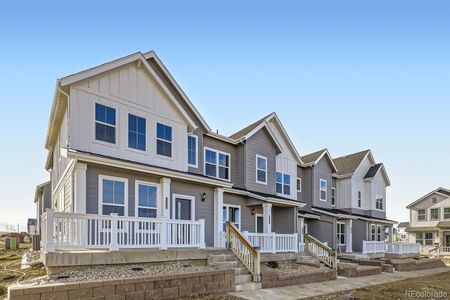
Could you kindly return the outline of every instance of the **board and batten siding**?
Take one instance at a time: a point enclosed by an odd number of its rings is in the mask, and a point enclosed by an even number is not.
[[[314,190],[313,195],[314,206],[319,207],[330,209],[333,208],[331,203],[332,185],[333,187],[332,172],[333,172],[331,164],[329,160],[324,156],[313,168],[314,179],[313,186]],[[326,180],[327,184],[327,194],[326,201],[320,200],[320,179]]]
[[[269,194],[276,195],[276,149],[272,141],[265,128],[256,133],[246,141],[246,170],[245,174],[246,180],[246,188],[249,190]],[[258,183],[256,180],[256,163],[257,155],[261,156],[267,159],[267,180],[266,184]]]
[[[70,106],[71,113],[70,124],[71,148],[112,157],[183,171],[187,171],[187,123],[170,99],[155,80],[142,68],[138,68],[134,62],[125,66],[77,83],[70,88]],[[116,109],[116,145],[95,140],[95,103],[102,104]],[[128,114],[133,114],[146,119],[146,151],[142,151],[128,148]],[[161,123],[172,127],[172,158],[156,155],[156,123]]]

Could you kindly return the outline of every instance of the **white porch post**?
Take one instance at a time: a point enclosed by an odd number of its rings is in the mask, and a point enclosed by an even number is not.
[[[393,243],[393,226],[389,226],[391,227],[388,227],[388,243]]]
[[[352,244],[352,220],[346,220],[345,223],[345,232],[346,248],[345,252],[347,253],[351,253],[353,252],[352,249],[353,249]]]
[[[44,243],[45,247],[45,251],[49,253],[51,252],[55,252],[54,237],[54,219],[53,210],[48,208],[46,210],[46,219],[45,228],[42,230],[45,230],[45,239]]]
[[[298,218],[298,230],[299,242],[302,243],[304,242],[304,218]]]
[[[263,206],[263,233],[271,233],[272,231],[272,204],[270,203],[264,203]]]
[[[160,217],[169,219],[170,217],[170,209],[171,197],[170,193],[171,189],[171,179],[169,178],[164,177],[160,179],[161,192],[160,207]]]
[[[73,208],[73,212],[79,214],[86,214],[86,178],[87,164],[83,163],[78,163],[75,165],[74,176],[74,191]]]
[[[223,247],[223,241],[222,243],[223,233],[223,201],[224,189],[222,188],[215,188],[214,191],[214,247],[219,248]]]
[[[113,213],[110,215],[111,221],[111,230],[110,251],[118,251],[119,249],[117,232],[118,226],[118,215],[117,213]]]

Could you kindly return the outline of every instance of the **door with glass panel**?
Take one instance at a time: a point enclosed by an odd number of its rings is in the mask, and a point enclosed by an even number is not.
[[[241,230],[240,217],[240,206],[228,205],[224,205],[223,208],[223,233],[227,232],[226,231],[226,222],[230,222],[233,225],[239,230]],[[222,247],[225,247],[226,243],[226,239],[225,234],[223,234],[222,239]]]
[[[193,231],[194,229],[193,224],[186,222],[177,222],[169,227],[169,238],[178,245],[191,244],[191,240],[194,234]],[[194,219],[192,213],[192,205],[194,205],[193,200],[187,197],[176,196],[174,200],[174,217],[176,220],[189,221]]]
[[[191,212],[191,199],[175,198],[175,209],[174,207],[175,213],[175,219],[180,220],[190,220],[192,219]]]

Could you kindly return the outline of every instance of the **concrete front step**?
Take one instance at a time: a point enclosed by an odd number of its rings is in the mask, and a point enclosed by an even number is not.
[[[236,285],[236,292],[250,291],[254,291],[262,288],[262,284],[261,283],[249,282],[248,283],[240,284],[241,285]]]
[[[250,274],[246,274],[248,275],[236,275],[235,278],[235,284],[238,285],[250,282],[252,282],[252,275]]]
[[[218,262],[224,262],[233,261],[237,261],[237,258],[233,255],[223,254],[225,255],[212,255],[208,257],[207,262],[209,264],[214,264]]]
[[[214,263],[214,265],[217,269],[222,270],[228,269],[243,268],[244,266],[241,262],[235,261],[227,261],[225,262],[218,262]]]
[[[246,275],[250,274],[250,273],[247,268],[243,267],[241,268],[235,268],[235,274],[238,275]]]

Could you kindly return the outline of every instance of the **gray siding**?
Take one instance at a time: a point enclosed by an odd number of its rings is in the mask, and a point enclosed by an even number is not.
[[[302,180],[302,192],[297,194],[300,196],[299,200],[303,201],[307,204],[306,205],[302,210],[307,211],[311,211],[311,207],[313,203],[313,169],[310,167],[302,168],[304,167],[298,167],[298,176],[303,179]]]
[[[352,247],[354,252],[362,252],[363,242],[365,240],[367,240],[367,223],[366,221],[358,220],[353,220],[352,225]]]
[[[334,231],[335,229],[334,222],[331,218],[330,220],[326,219],[328,220],[316,220],[308,221],[308,234],[319,240],[319,241],[328,243],[328,247],[334,248]]]
[[[321,207],[331,209],[332,207],[331,203],[331,199],[332,181],[333,183],[332,174],[332,167],[330,161],[324,156],[313,168],[314,177],[313,188],[313,205],[317,207]],[[320,179],[323,179],[327,181],[327,201],[320,201]]]
[[[237,161],[237,147],[228,143],[222,141],[208,136],[204,136],[203,141],[204,147],[206,147],[225,152],[230,154],[230,169],[231,175],[230,173],[231,182],[233,183],[237,182],[237,167],[239,163],[243,163]],[[200,167],[203,175],[204,168],[203,164]],[[201,155],[204,156],[204,148],[198,151],[202,151]]]
[[[204,161],[203,148],[204,143],[203,140],[204,132],[200,129],[196,129],[193,134],[197,136],[198,149],[196,150],[198,151],[197,156],[197,168],[189,166],[187,170],[191,173],[198,174],[203,174],[203,165]]]
[[[246,188],[249,190],[276,195],[276,150],[270,137],[265,129],[259,131],[249,139],[247,141],[245,155],[246,159],[245,163],[246,169],[245,175],[246,179]],[[267,158],[267,184],[261,184],[256,182],[256,154]],[[240,162],[244,165],[244,160]]]
[[[276,233],[283,234],[291,234],[296,232],[297,212],[297,208],[273,207],[272,208],[272,231]]]
[[[252,232],[256,232],[255,224],[255,220],[256,216],[251,214],[254,207],[247,207],[247,197],[242,196],[233,194],[225,193],[224,196],[224,204],[236,205],[240,206],[241,210],[241,232],[246,231]],[[255,213],[262,213],[262,209],[257,209]]]
[[[234,182],[234,186],[238,188],[245,188],[246,165],[244,162],[245,162],[246,153],[246,149],[245,145],[241,144],[240,143],[237,147],[236,154],[236,165],[235,163],[236,171],[236,181]]]

